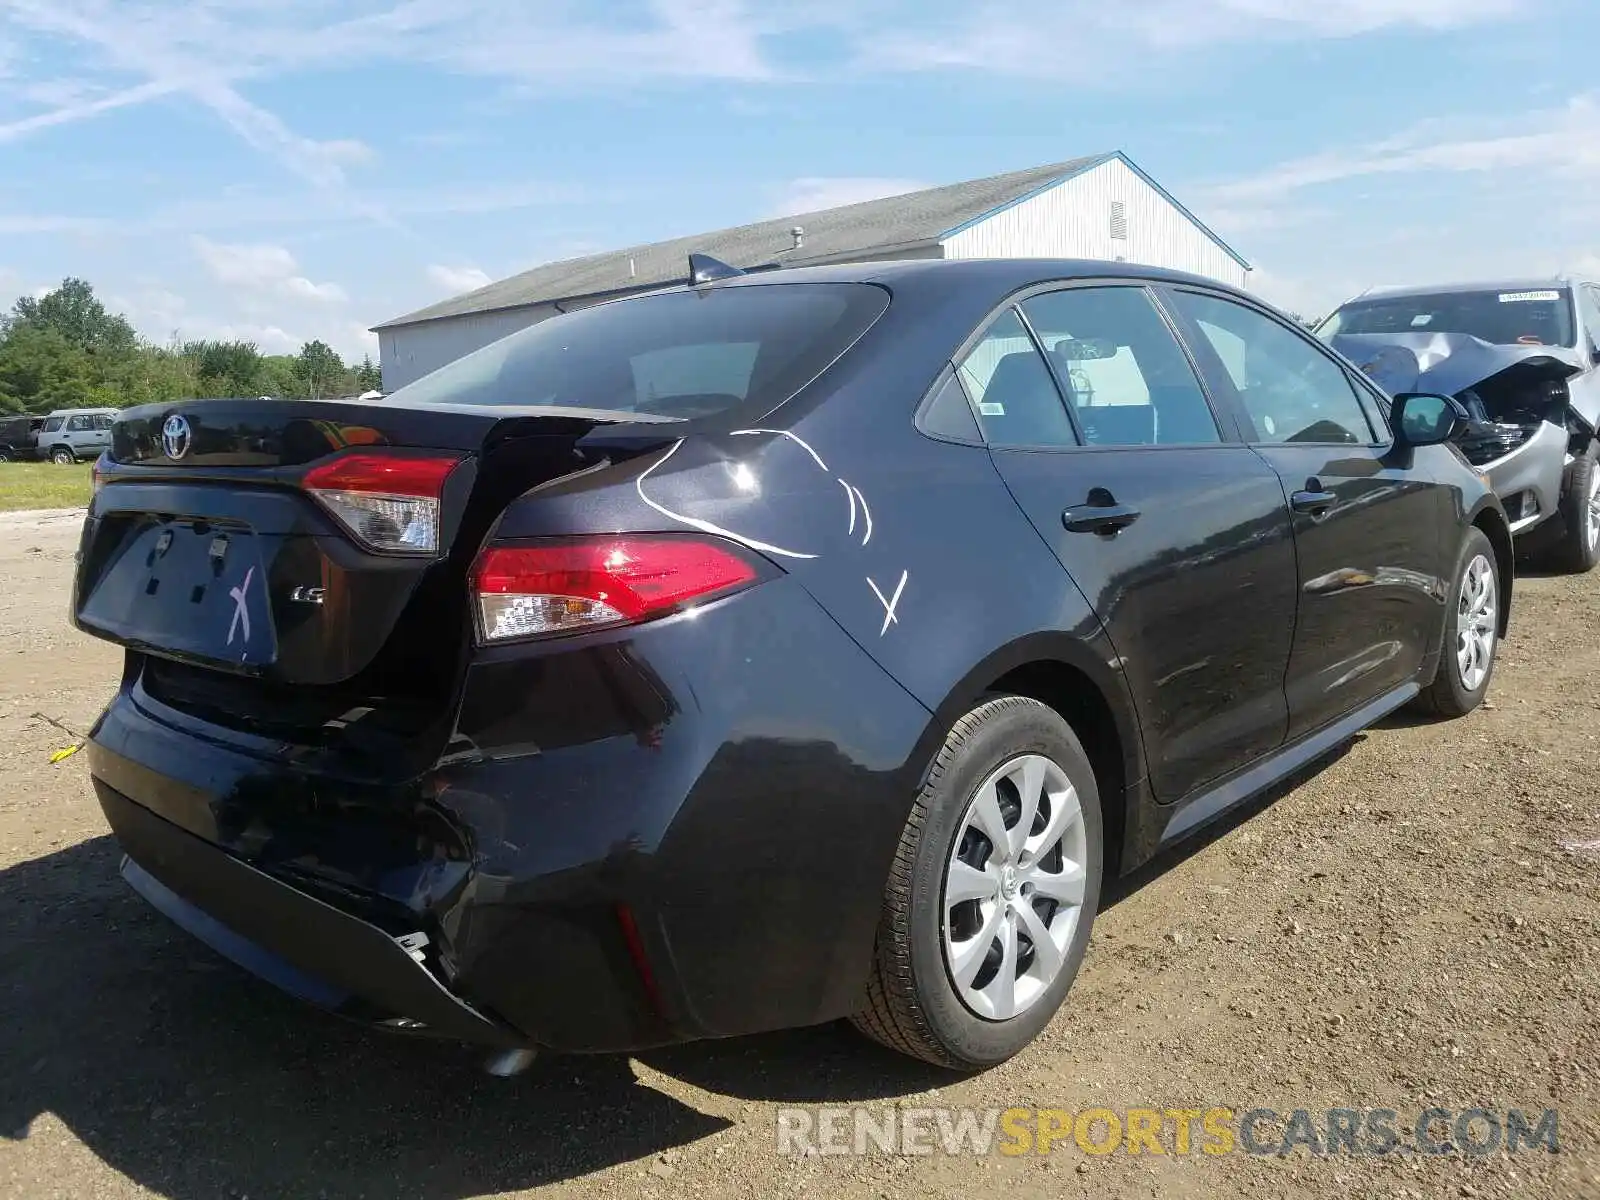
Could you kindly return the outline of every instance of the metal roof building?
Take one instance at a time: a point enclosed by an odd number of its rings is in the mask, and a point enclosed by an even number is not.
[[[687,281],[688,254],[699,251],[746,270],[908,258],[1062,257],[1120,260],[1185,270],[1243,286],[1251,266],[1120,151],[915,192],[543,265],[376,326],[385,391],[393,390],[511,332],[573,308]]]

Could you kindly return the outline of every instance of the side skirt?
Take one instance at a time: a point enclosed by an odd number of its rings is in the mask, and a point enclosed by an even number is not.
[[[1417,682],[1407,682],[1334,722],[1308,734],[1173,806],[1155,805],[1141,786],[1142,796],[1130,797],[1133,803],[1127,843],[1125,847],[1124,872],[1137,868],[1159,851],[1191,835],[1226,815],[1230,810],[1303,769],[1414,699],[1422,689]]]

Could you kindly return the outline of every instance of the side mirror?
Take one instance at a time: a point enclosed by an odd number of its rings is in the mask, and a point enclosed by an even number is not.
[[[1416,447],[1442,444],[1455,436],[1469,415],[1457,401],[1445,396],[1428,393],[1405,393],[1395,397],[1392,409],[1391,422],[1397,443],[1404,446]]]

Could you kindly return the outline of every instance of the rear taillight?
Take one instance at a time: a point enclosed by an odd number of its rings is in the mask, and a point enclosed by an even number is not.
[[[354,537],[371,549],[392,553],[438,554],[440,546],[440,502],[446,480],[460,462],[459,456],[424,456],[360,452],[343,454],[309,470],[301,483]]]
[[[487,548],[473,572],[481,635],[488,642],[637,623],[735,592],[760,580],[761,570],[726,542],[683,536],[621,535],[569,541]]]
[[[91,497],[99,492],[104,483],[103,469],[106,460],[104,453],[94,461],[91,467]]]

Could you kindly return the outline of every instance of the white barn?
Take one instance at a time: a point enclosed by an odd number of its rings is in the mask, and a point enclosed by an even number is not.
[[[1251,265],[1119,150],[972,181],[539,266],[531,270],[378,325],[384,390],[393,390],[511,332],[573,308],[686,282],[688,254],[699,251],[746,270],[905,258],[1066,257],[1125,261],[1184,270],[1244,287]]]

